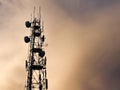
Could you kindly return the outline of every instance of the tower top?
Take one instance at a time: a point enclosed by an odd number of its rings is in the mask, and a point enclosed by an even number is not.
[[[42,19],[41,16],[41,9],[40,5],[37,9],[34,5],[33,13],[31,15],[31,21],[35,20],[33,19],[41,20]],[[37,11],[39,12],[36,12]]]
[[[31,34],[29,36],[25,36],[24,39],[25,43],[29,43],[29,54],[27,59],[25,63],[27,72],[27,76],[26,89],[24,90],[47,90],[48,88],[48,81],[47,77],[46,62],[47,60],[43,46],[45,41],[45,36],[43,32],[43,26],[41,24],[41,9],[39,6],[39,13],[36,13],[36,9],[34,6],[33,15],[32,17],[31,15],[31,21],[26,21],[25,23],[26,27],[31,29]]]

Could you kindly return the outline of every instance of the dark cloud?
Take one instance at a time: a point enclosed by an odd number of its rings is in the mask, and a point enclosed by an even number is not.
[[[79,63],[76,66],[73,76],[71,75],[68,82],[66,83],[70,84],[70,88],[77,87],[77,89],[75,90],[119,90],[120,88],[119,84],[120,82],[120,76],[119,78],[120,72],[120,50],[119,45],[120,47],[120,42],[119,37],[120,39],[119,33],[120,35],[120,29],[119,25],[120,21],[119,16],[120,14],[118,6],[117,8],[112,8],[109,8],[108,12],[105,10],[99,12],[101,13],[96,12],[94,12],[94,22],[89,23],[85,24],[84,22],[84,25],[88,28],[82,30],[81,33],[85,32],[83,36],[79,36],[78,41],[79,41],[82,37],[83,41],[79,43],[79,45],[78,49],[80,53],[81,51],[79,48],[83,45],[82,47],[84,52],[83,58],[81,60],[81,56],[77,56],[80,58],[78,59]],[[116,10],[115,12],[112,10]],[[71,79],[72,77],[72,80],[69,80]],[[95,13],[99,13],[97,14]],[[97,15],[97,17],[95,16]]]
[[[84,19],[88,18],[86,19],[92,18],[93,20],[94,12],[98,11],[97,12],[104,10],[106,8],[108,8],[114,6],[116,4],[120,4],[120,0],[55,0],[56,4],[64,11],[70,16],[78,19],[81,20],[84,18]]]
[[[104,8],[111,6],[117,3],[120,3],[120,1],[118,0],[55,0],[55,1],[58,5],[59,6],[65,10],[71,12],[73,12],[78,13],[82,11],[86,12],[86,11],[90,10],[94,9],[93,10],[97,9]]]
[[[76,1],[77,2],[70,0],[67,2],[67,0],[63,0],[59,1],[56,1],[57,5],[68,15],[68,18],[72,18],[73,22],[67,21],[69,19],[64,19],[62,23],[65,22],[70,24],[69,27],[70,28],[74,27],[74,23],[73,26],[69,23],[77,22],[78,27],[72,30],[68,29],[69,34],[63,33],[66,34],[66,38],[71,33],[72,33],[72,37],[76,41],[72,41],[77,45],[74,45],[74,47],[77,47],[76,54],[77,59],[75,60],[76,64],[71,66],[72,67],[71,71],[73,71],[67,78],[66,76],[67,79],[64,84],[64,88],[61,90],[74,90],[72,89],[79,90],[120,90],[120,85],[119,87],[120,79],[120,39],[120,26],[119,28],[120,20],[120,10],[119,12],[120,5],[120,1],[116,0],[105,0],[107,1],[99,0],[79,0],[82,2]],[[81,51],[83,55],[81,57]],[[76,31],[80,31],[78,32],[76,34]],[[82,14],[81,16],[81,12],[83,12]],[[58,31],[59,33],[60,35],[60,31]],[[67,26],[63,27],[66,28]],[[65,41],[63,44],[66,43]],[[72,61],[71,58],[70,61]],[[59,24],[58,27],[59,29]],[[82,48],[83,50],[80,49]]]
[[[2,4],[2,2],[0,2],[0,7]]]
[[[114,4],[119,3],[120,3],[120,1],[118,0],[80,0],[81,2],[80,6],[84,7],[88,7],[87,6],[91,8],[91,6],[93,10],[93,8],[100,9],[98,8],[103,8],[114,5]]]

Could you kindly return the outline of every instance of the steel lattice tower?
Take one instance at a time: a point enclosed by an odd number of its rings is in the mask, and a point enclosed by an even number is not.
[[[47,59],[45,55],[45,52],[43,47],[45,44],[44,45],[45,40],[44,31],[43,25],[41,23],[41,17],[38,18],[34,17],[33,16],[33,20],[29,21],[26,21],[25,24],[28,29],[29,27],[31,32],[30,36],[25,36],[24,39],[25,43],[29,43],[29,52],[28,59],[26,61],[27,78],[27,79],[25,87],[25,90],[47,90],[48,88],[48,81],[47,77],[46,64]]]

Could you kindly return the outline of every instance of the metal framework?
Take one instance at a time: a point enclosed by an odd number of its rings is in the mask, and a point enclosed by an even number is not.
[[[45,52],[43,47],[45,44],[44,45],[45,40],[44,31],[43,25],[41,23],[41,18],[35,18],[34,16],[33,20],[29,21],[28,22],[27,20],[25,24],[27,28],[30,28],[31,32],[30,36],[25,36],[24,39],[25,43],[29,43],[29,52],[28,59],[26,61],[27,78],[26,84],[25,86],[25,90],[47,90],[48,88],[48,81],[47,77],[46,64],[47,59],[45,55]]]

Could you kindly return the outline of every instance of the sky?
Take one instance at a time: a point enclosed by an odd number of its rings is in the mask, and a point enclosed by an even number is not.
[[[1,46],[0,53],[0,90],[24,90],[24,87],[26,79],[25,61],[28,55],[28,48],[29,44],[25,44],[23,40],[24,36],[29,35],[30,33],[29,29],[26,28],[24,24],[25,21],[30,20],[30,16],[33,11],[34,6],[38,7],[41,6],[42,8],[42,18],[44,21],[45,32],[46,38],[46,43],[48,43],[48,47],[45,48],[47,59],[47,66],[49,85],[49,90],[91,90],[120,90],[120,54],[120,39],[119,41],[120,35],[120,10],[119,12],[120,6],[120,0],[18,0],[20,1],[14,0],[0,0],[0,29],[1,27],[0,34],[0,48]]]

